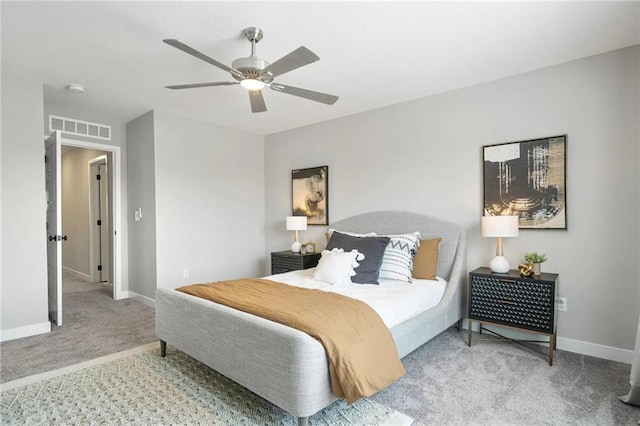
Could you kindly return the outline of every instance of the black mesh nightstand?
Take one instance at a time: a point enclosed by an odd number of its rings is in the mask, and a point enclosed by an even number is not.
[[[293,253],[289,250],[285,251],[273,252],[271,254],[271,273],[274,274],[282,273],[297,270],[306,269],[317,266],[319,260],[321,256],[321,253],[311,253],[309,254]]]
[[[474,322],[479,323],[479,333],[486,331],[494,335],[513,341],[539,342],[548,343],[549,347],[547,357],[550,366],[553,362],[553,354],[556,344],[556,325],[555,302],[558,290],[559,274],[545,273],[529,278],[521,277],[518,271],[512,270],[505,274],[492,273],[489,268],[479,268],[469,273],[468,345],[471,346],[472,338],[472,326]],[[548,336],[548,341],[532,340],[509,339],[493,331],[485,328],[484,324],[495,325],[538,334]],[[493,341],[503,341],[494,339],[479,339],[474,340]]]

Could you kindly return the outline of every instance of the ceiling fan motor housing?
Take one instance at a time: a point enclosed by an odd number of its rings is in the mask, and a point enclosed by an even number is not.
[[[244,58],[239,58],[233,61],[232,67],[242,72],[245,78],[259,79],[265,83],[270,83],[274,79],[268,72],[260,77],[260,71],[267,67],[270,63],[254,56]],[[236,80],[241,81],[243,78],[233,75],[232,75]]]
[[[267,67],[269,63],[259,58],[255,54],[255,45],[262,39],[264,34],[261,28],[254,27],[244,28],[243,34],[252,45],[250,57],[240,58],[233,60],[232,67],[242,73],[243,77],[231,74],[237,81],[241,81],[245,79],[255,79],[267,84],[274,80],[271,74],[267,73],[261,76],[261,71]]]

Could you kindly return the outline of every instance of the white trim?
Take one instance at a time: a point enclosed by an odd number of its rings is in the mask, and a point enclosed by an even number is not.
[[[97,139],[110,141],[112,132],[111,126],[108,125],[80,120],[67,117],[63,117],[54,115],[49,115],[49,132],[58,131],[62,133]],[[61,120],[63,124],[62,129],[53,129],[53,119]],[[98,134],[96,135],[89,134],[89,127],[93,126],[97,128]],[[78,124],[83,124],[86,128],[86,132],[77,132]],[[73,123],[74,130],[73,131],[65,129],[66,123],[68,122]],[[101,136],[100,133],[101,129],[107,129],[108,136]]]
[[[613,347],[557,336],[556,348],[561,350],[608,360],[630,364],[632,363],[634,351]],[[503,329],[499,326],[494,326],[499,329],[499,332],[507,337],[516,339],[521,338],[530,338],[532,334],[509,329]],[[468,331],[468,323],[466,319],[463,322],[463,329]],[[477,328],[478,324],[476,323],[473,331],[477,332]]]
[[[633,351],[582,341],[567,338],[559,337],[557,339],[557,348],[563,350],[576,353],[623,363],[630,364],[632,363],[634,353]]]
[[[86,361],[69,366],[46,372],[32,375],[4,383],[0,384],[0,392],[4,392],[43,381],[83,369],[140,353],[153,349],[158,346],[158,342],[153,342],[138,347]]]
[[[21,327],[10,329],[0,330],[0,342],[2,342],[16,339],[26,337],[47,333],[51,331],[51,324],[48,320],[47,322],[39,323]]]
[[[112,263],[113,267],[114,275],[111,279],[113,284],[113,296],[114,300],[119,300],[125,298],[122,289],[122,247],[121,228],[122,218],[121,199],[122,195],[121,184],[121,147],[117,146],[64,138],[61,138],[61,145],[106,151],[112,153],[112,167],[111,179],[113,191],[113,203],[112,207],[114,221],[112,229],[114,233],[114,246]]]
[[[61,267],[65,272],[78,278],[85,279],[88,283],[90,279],[89,275],[83,273],[65,266]]]
[[[156,304],[155,300],[146,296],[140,294],[133,291],[128,291],[128,298],[139,302],[154,309],[155,309],[156,305],[154,304]]]

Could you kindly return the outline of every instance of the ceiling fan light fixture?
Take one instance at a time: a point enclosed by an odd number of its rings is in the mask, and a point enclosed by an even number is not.
[[[247,78],[240,81],[241,86],[248,90],[254,91],[263,89],[265,85],[265,83],[259,80],[250,78]]]

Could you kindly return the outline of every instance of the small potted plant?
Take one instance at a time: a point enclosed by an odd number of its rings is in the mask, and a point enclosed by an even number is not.
[[[525,253],[524,257],[525,261],[533,265],[533,274],[537,276],[541,275],[541,263],[545,262],[547,259],[546,255],[542,253],[532,252],[530,253]]]

